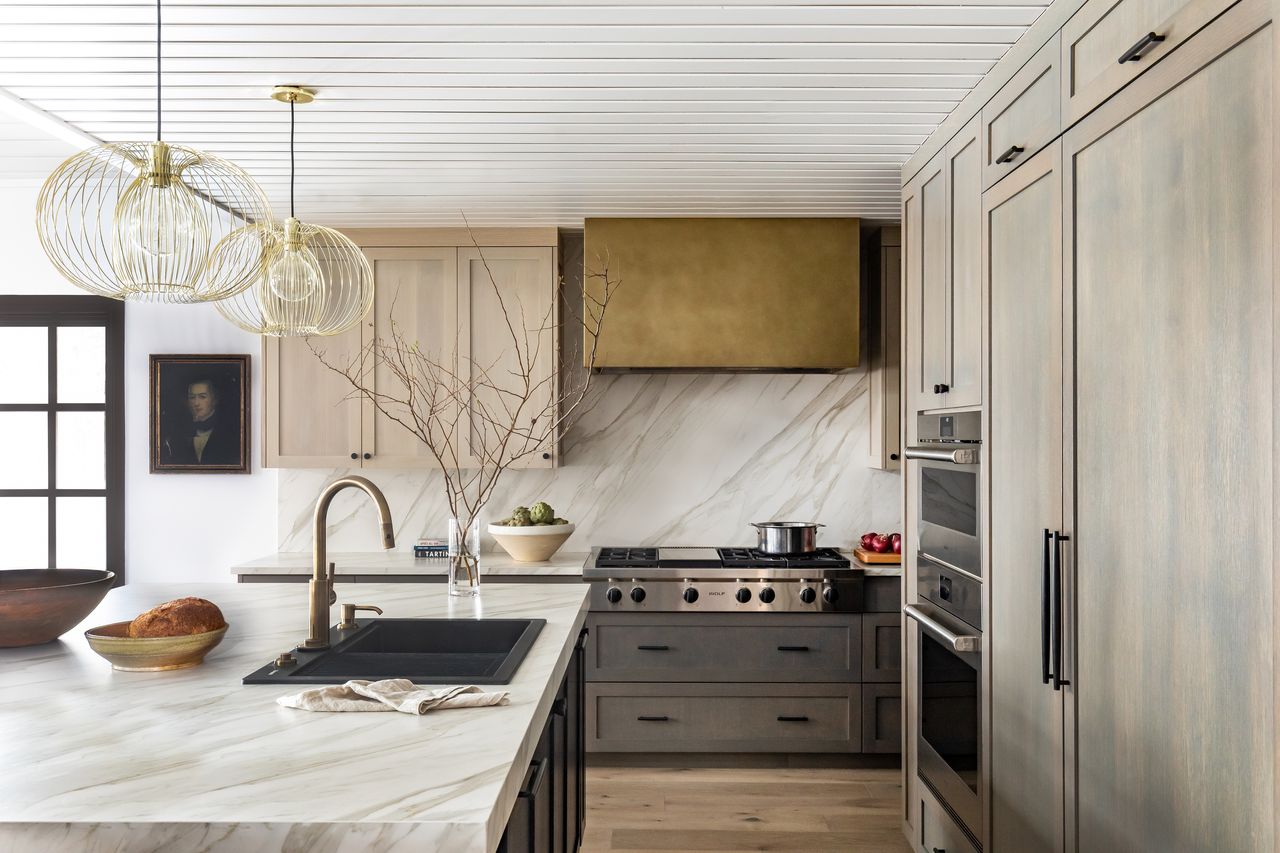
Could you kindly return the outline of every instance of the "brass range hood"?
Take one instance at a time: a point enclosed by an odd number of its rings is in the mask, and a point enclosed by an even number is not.
[[[612,293],[596,355],[595,368],[606,371],[769,372],[837,372],[859,365],[859,220],[855,218],[592,218],[585,220],[585,292],[599,297],[603,284],[597,275],[607,265],[610,279],[622,282]]]

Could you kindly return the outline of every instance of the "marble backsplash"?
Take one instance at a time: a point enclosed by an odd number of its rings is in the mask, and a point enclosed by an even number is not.
[[[865,530],[900,530],[899,475],[865,467],[868,434],[868,385],[864,371],[842,374],[622,374],[597,377],[598,402],[563,439],[563,465],[555,470],[510,470],[499,484],[484,521],[505,517],[513,506],[545,500],[578,527],[564,550],[583,550],[599,544],[734,544],[755,542],[749,522],[773,519],[814,520],[827,525],[818,538],[823,545],[851,546]],[[280,551],[310,550],[313,503],[324,484],[342,473],[362,473],[383,488],[394,514],[400,549],[409,549],[420,536],[445,536],[448,515],[439,472],[372,470],[281,470],[278,483],[278,530]],[[348,489],[331,506],[329,544],[332,551],[378,549],[376,514],[366,496]]]

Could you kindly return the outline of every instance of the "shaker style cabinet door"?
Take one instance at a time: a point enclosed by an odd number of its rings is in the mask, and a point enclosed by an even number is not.
[[[977,406],[982,403],[983,300],[981,258],[982,248],[982,148],[980,135],[981,119],[975,116],[945,148],[947,195],[947,265],[948,317],[947,374],[943,403],[945,407]]]
[[[1080,851],[1210,850],[1229,853],[1275,849],[1275,697],[1274,602],[1276,491],[1276,161],[1277,35],[1269,3],[1243,0],[1064,136],[1064,183],[1075,242],[1068,281],[1074,285],[1075,348],[1075,418],[1075,652],[1068,706],[1075,742],[1076,846]],[[1212,395],[1205,406],[1187,405],[1202,390]]]
[[[1054,853],[1063,849],[1063,694],[1045,681],[1050,626],[1043,596],[1050,581],[1046,533],[1063,528],[1063,318],[1061,210],[1061,147],[1056,141],[988,192],[984,198],[987,232],[986,261],[991,309],[990,426],[989,466],[991,499],[989,652],[990,684],[991,850],[1025,853]]]
[[[948,348],[949,344],[947,266],[947,205],[945,157],[941,153],[928,164],[918,181],[918,223],[914,243],[916,269],[914,273],[919,282],[913,316],[916,328],[915,340],[920,354],[913,380],[916,384],[916,398],[919,408],[938,408],[944,404],[945,385],[948,381]]]
[[[264,467],[305,468],[350,468],[359,466],[361,454],[361,401],[352,394],[353,387],[346,379],[326,367],[308,345],[308,340],[330,365],[343,366],[359,358],[363,329],[361,325],[339,335],[306,339],[264,337]]]
[[[511,468],[547,468],[555,466],[556,444],[533,441],[538,434],[545,435],[545,422],[556,415],[549,407],[557,395],[558,339],[554,249],[538,247],[489,247],[458,249],[460,375],[474,388],[462,421],[465,434],[462,444],[471,465],[478,466],[484,458],[519,456]],[[516,429],[510,429],[514,412]],[[527,386],[520,378],[530,376]]]
[[[425,358],[456,373],[458,326],[456,267],[456,248],[369,248],[364,251],[374,269],[375,303],[365,323],[365,346],[394,346],[398,338],[402,347],[415,347]],[[413,424],[406,407],[383,399],[386,414],[368,400],[362,400],[363,441],[362,467],[406,468],[439,468],[439,464],[420,439],[395,420]],[[371,365],[372,385],[377,394],[405,400],[409,393],[401,374],[407,373],[420,379],[430,372],[415,369],[411,358],[396,370],[381,360]],[[451,425],[456,429],[456,408],[446,407],[447,413],[432,431],[436,434]],[[418,395],[427,390],[419,386]]]

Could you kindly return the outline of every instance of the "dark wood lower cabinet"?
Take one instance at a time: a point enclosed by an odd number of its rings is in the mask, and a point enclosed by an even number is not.
[[[498,848],[499,853],[576,853],[581,844],[585,821],[584,702],[584,675],[583,652],[586,634],[585,629],[578,638],[566,676],[559,689],[513,808],[503,837]]]

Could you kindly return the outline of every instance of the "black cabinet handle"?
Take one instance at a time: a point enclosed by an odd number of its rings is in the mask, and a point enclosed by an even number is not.
[[[1131,47],[1120,56],[1118,60],[1119,64],[1140,61],[1143,57],[1144,52],[1150,47],[1165,41],[1165,36],[1152,32],[1148,32]]]
[[[355,460],[359,458],[359,454],[357,452],[353,452],[349,455],[351,459]]]
[[[1056,530],[1053,535],[1053,618],[1054,630],[1052,646],[1052,681],[1054,691],[1060,690],[1062,686],[1069,686],[1070,682],[1062,677],[1063,635],[1063,617],[1062,596],[1063,592],[1062,563],[1062,543],[1070,539]]]
[[[811,648],[806,645],[779,645],[776,650],[783,652],[808,652]]]
[[[935,384],[933,387],[934,394],[941,394],[949,392],[950,389],[948,384],[943,383],[939,384]]]
[[[648,651],[669,651],[669,646],[665,645],[639,645],[637,650]]]
[[[365,452],[363,455],[363,459],[368,460],[372,458],[372,454],[369,452]]]
[[[535,759],[530,766],[536,766],[531,779],[529,786],[517,793],[519,798],[531,798],[536,796],[540,792],[545,775],[547,767],[550,762],[544,759]]]
[[[553,715],[563,717],[567,715],[567,700],[563,698],[558,698],[553,702],[552,711]]]
[[[1047,527],[1043,532],[1044,537],[1043,544],[1042,567],[1041,635],[1042,683],[1048,685],[1051,679],[1050,656],[1051,597],[1050,593],[1051,577],[1051,560],[1050,553],[1054,536]]]
[[[545,460],[547,460],[551,459],[551,454],[548,452],[543,452],[541,457]]]
[[[1024,147],[1016,145],[1012,145],[995,160],[996,164],[1003,164],[1011,162],[1019,155],[1025,151]]]
[[[638,721],[664,722],[669,721],[669,717],[665,715],[642,715],[637,717]]]
[[[809,722],[809,717],[802,715],[778,715],[776,719],[780,722]]]
[[[898,461],[900,457],[898,453],[891,453],[889,456],[890,460],[894,461]]]

